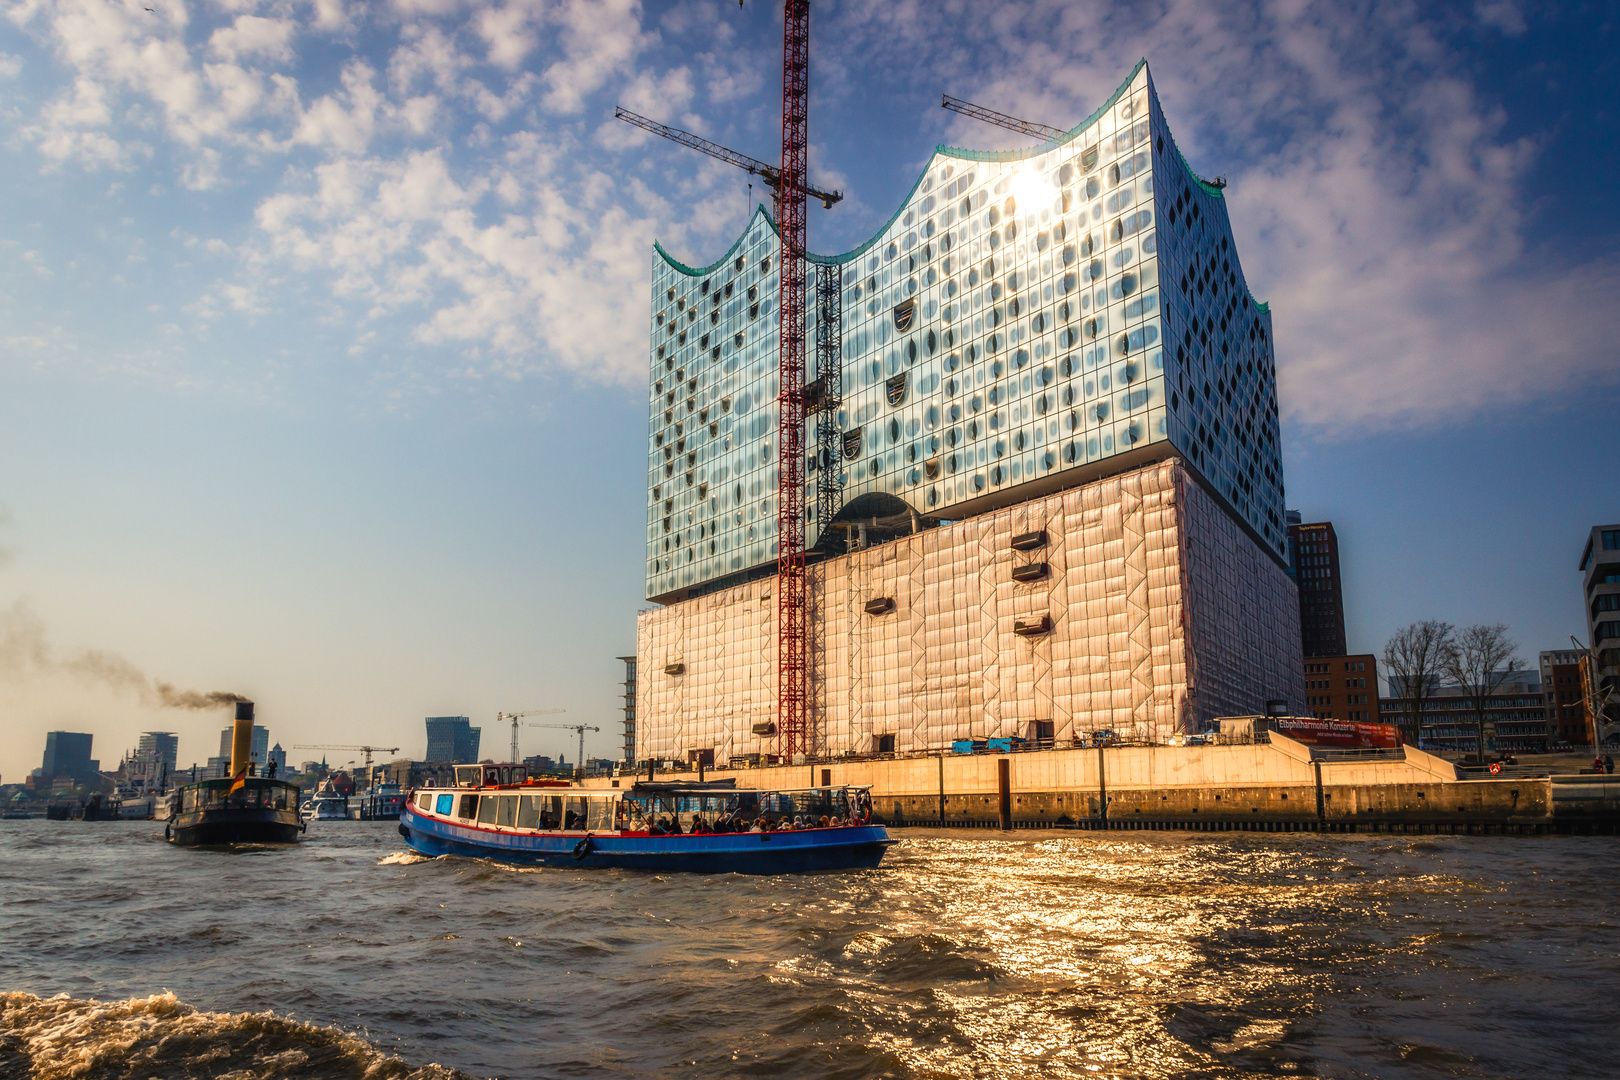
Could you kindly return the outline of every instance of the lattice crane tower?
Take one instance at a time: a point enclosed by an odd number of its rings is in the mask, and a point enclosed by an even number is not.
[[[773,191],[781,254],[778,278],[778,344],[777,569],[778,700],[776,722],[779,751],[786,760],[812,749],[807,717],[811,671],[808,582],[805,546],[806,524],[805,473],[806,372],[805,319],[807,195],[814,195],[829,209],[843,194],[809,187],[807,174],[808,138],[809,0],[784,0],[784,10],[781,165],[775,168],[692,134],[650,120],[619,107],[614,114],[622,120],[762,176]],[[822,307],[838,304],[836,285],[828,272],[826,284],[817,280]],[[836,387],[836,363],[821,365],[834,370],[821,389]],[[835,400],[824,397],[821,406],[837,405]]]

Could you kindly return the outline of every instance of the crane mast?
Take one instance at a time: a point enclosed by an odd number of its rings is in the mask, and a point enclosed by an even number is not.
[[[338,744],[296,744],[290,749],[306,749],[356,751],[363,752],[365,756],[365,767],[369,770],[372,764],[372,754],[377,753],[397,753],[400,747],[384,747],[368,745]]]
[[[582,777],[584,770],[584,760],[583,740],[585,731],[600,732],[600,727],[580,724],[575,725],[561,724],[531,724],[532,727],[575,731],[579,737],[578,761],[576,767],[578,772]]]
[[[830,209],[843,193],[812,188],[807,181],[808,136],[809,0],[784,0],[781,164],[776,168],[691,134],[617,107],[615,116],[635,126],[710,155],[763,178],[775,194],[775,217],[782,243],[778,273],[778,337],[777,558],[778,580],[776,589],[778,689],[776,728],[779,753],[788,760],[812,750],[814,739],[808,723],[810,665],[809,591],[806,554],[805,433],[806,411],[806,232],[807,196],[814,196]],[[818,301],[824,312],[839,300],[831,270],[827,285],[818,280]],[[838,347],[828,345],[819,367],[826,368]],[[818,443],[832,443],[830,416],[826,432],[818,432]],[[836,375],[817,389],[837,388]]]
[[[808,581],[805,551],[804,429],[805,425],[805,276],[808,127],[809,0],[784,0],[781,166],[778,198],[781,253],[779,272],[778,502],[777,507],[778,570],[777,588],[778,684],[777,724],[780,753],[786,761],[810,750],[807,727],[808,617]]]
[[[510,721],[512,725],[509,762],[519,763],[523,760],[519,757],[519,720],[523,717],[538,715],[548,715],[565,713],[567,709],[559,708],[554,709],[532,710],[513,713],[497,713],[497,722]]]

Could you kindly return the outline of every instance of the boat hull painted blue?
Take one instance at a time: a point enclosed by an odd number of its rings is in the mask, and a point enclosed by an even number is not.
[[[463,826],[418,812],[408,806],[401,816],[399,829],[409,847],[429,856],[453,854],[533,865],[627,868],[654,871],[766,874],[876,868],[893,840],[877,825],[781,832],[658,836],[593,835],[585,851],[579,849],[583,834],[563,835],[512,833]]]

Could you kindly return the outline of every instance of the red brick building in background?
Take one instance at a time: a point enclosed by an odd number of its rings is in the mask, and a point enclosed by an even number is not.
[[[1311,715],[1321,719],[1333,719],[1348,722],[1382,723],[1379,701],[1380,694],[1376,657],[1369,653],[1332,656],[1307,656],[1304,662],[1307,707]]]
[[[1582,673],[1580,664],[1583,653],[1576,650],[1550,650],[1539,653],[1548,743],[1576,746],[1589,745],[1592,739],[1586,707]]]

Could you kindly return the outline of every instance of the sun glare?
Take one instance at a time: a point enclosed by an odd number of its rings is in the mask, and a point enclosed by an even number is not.
[[[1011,190],[1015,197],[1019,214],[1036,211],[1046,186],[1041,179],[1032,169],[1024,168],[1014,174],[1011,184]]]

